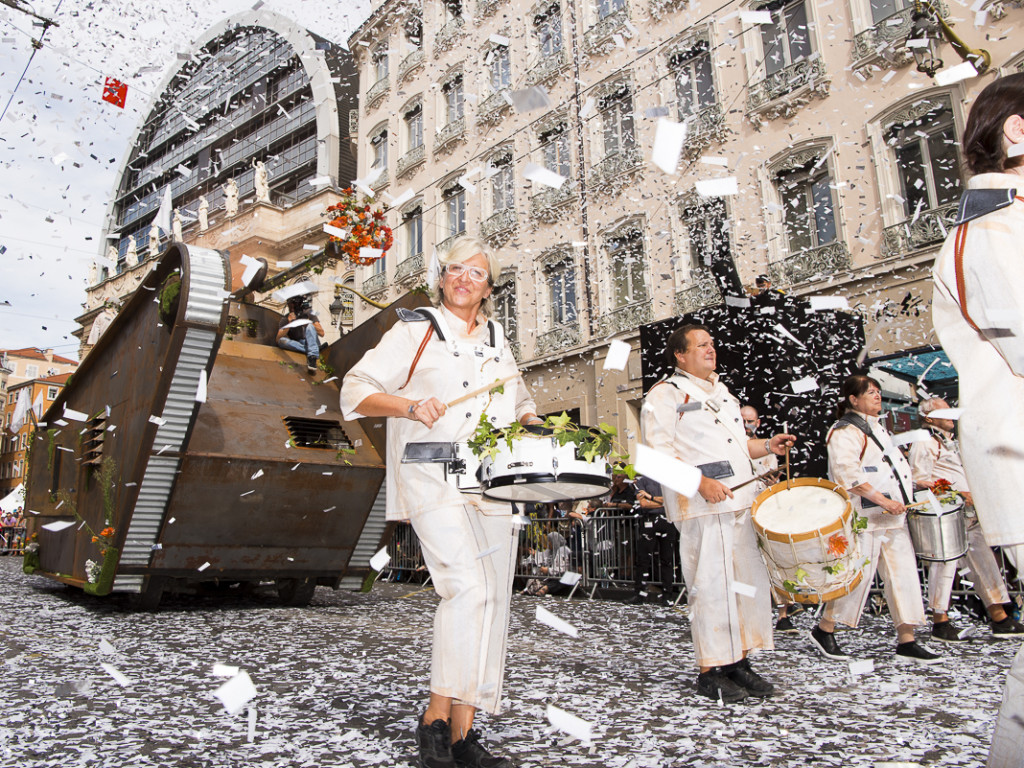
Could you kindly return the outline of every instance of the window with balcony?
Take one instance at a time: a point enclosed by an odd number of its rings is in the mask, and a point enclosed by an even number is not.
[[[832,181],[827,162],[816,159],[802,166],[778,172],[775,177],[775,183],[783,209],[783,224],[789,252],[794,254],[834,242],[837,236],[835,200],[833,196]]]
[[[921,115],[889,126],[885,139],[894,154],[905,216],[909,218],[929,210],[956,202],[961,194],[960,161],[956,131],[948,102],[943,101]]]
[[[423,24],[422,17],[419,12],[411,12],[407,18],[403,27],[404,38],[408,46],[412,50],[421,49],[423,44]]]
[[[628,86],[623,86],[600,100],[600,119],[605,157],[628,154],[634,150],[636,145],[632,95]]]
[[[462,0],[444,0],[443,4],[444,12],[444,17],[445,23],[461,20],[462,16],[463,8]]]
[[[598,0],[597,6],[598,16],[599,19],[603,19],[624,8],[626,4],[624,0]]]
[[[714,198],[707,201],[698,198],[680,206],[681,220],[686,229],[689,243],[689,270],[691,279],[697,273],[709,270],[713,262],[729,257],[730,251],[727,214],[724,202],[719,198]]]
[[[619,308],[632,304],[646,301],[648,297],[647,288],[644,279],[644,248],[642,234],[638,227],[629,227],[606,240],[606,247],[611,283],[611,300],[614,307]]]
[[[571,173],[569,141],[566,123],[562,122],[543,130],[538,136],[544,168],[568,179]]]
[[[407,153],[423,146],[423,107],[422,102],[417,102],[406,110],[403,119],[405,133],[404,138]]]
[[[423,255],[423,211],[421,203],[405,210],[402,217],[403,238],[405,242],[405,250],[404,257],[408,259]]]
[[[466,232],[466,208],[465,189],[459,184],[455,183],[446,188],[442,195],[444,215],[444,234],[446,242]]]
[[[372,161],[371,162],[370,168],[374,170],[379,170],[383,173],[386,173],[388,162],[388,133],[386,128],[380,130],[373,135],[370,140]]]
[[[493,213],[514,208],[514,181],[512,155],[511,150],[497,155],[490,160],[491,209]]]
[[[374,82],[387,81],[389,73],[389,63],[388,50],[385,44],[375,49],[372,58],[372,65],[374,73]]]
[[[511,67],[509,49],[508,45],[495,45],[488,50],[485,59],[485,64],[488,75],[490,88],[492,92],[496,93],[511,86]]]
[[[804,0],[797,0],[793,2],[776,2],[764,5],[760,9],[770,11],[773,23],[761,25],[762,52],[766,74],[772,75],[811,55],[812,49]]]
[[[563,41],[561,11],[558,3],[553,3],[535,16],[534,21],[534,30],[538,43],[540,59],[545,59],[559,56],[563,49]]]
[[[494,306],[494,317],[502,326],[506,339],[518,356],[517,348],[519,339],[518,334],[517,303],[515,278],[510,272],[499,277],[492,294],[492,299]]]

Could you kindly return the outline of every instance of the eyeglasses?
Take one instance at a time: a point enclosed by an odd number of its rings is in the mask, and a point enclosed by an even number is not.
[[[489,278],[489,271],[478,267],[469,267],[461,263],[451,263],[446,266],[446,272],[454,278],[458,278],[464,275],[468,275],[469,279],[475,282],[480,283],[487,281]]]

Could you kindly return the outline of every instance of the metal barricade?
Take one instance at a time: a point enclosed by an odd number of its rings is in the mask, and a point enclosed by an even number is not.
[[[0,555],[19,555],[23,554],[26,530],[26,527],[4,527],[0,529]]]
[[[411,524],[407,522],[400,522],[395,527],[393,535],[387,546],[387,551],[390,558],[388,565],[390,579],[396,581],[408,581],[420,575],[426,578],[426,568],[423,558],[420,543]]]

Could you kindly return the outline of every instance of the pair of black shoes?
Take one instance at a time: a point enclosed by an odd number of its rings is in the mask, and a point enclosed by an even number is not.
[[[713,668],[709,671],[700,673],[697,679],[697,692],[703,696],[726,703],[738,702],[750,696],[766,697],[774,693],[774,685],[752,670],[750,663],[746,658],[726,666]]]
[[[941,663],[943,659],[940,655],[914,641],[897,644],[896,654],[897,660],[927,665]],[[849,660],[849,654],[841,650],[832,632],[827,632],[816,626],[810,633],[810,639],[820,653],[827,658],[835,660]]]
[[[470,729],[463,739],[453,744],[451,740],[451,731],[449,723],[439,719],[427,726],[421,718],[416,731],[416,739],[419,752],[419,768],[515,768],[515,764],[511,759],[492,756],[480,742],[480,733],[474,729]]]

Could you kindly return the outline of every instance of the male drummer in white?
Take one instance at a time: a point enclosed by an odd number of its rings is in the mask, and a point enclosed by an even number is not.
[[[717,362],[714,341],[705,327],[688,324],[673,332],[666,345],[675,372],[648,392],[641,413],[643,440],[649,447],[701,469],[703,475],[697,495],[690,499],[664,488],[666,515],[679,529],[682,570],[689,592],[692,637],[698,666],[697,693],[727,702],[771,694],[775,686],[753,671],[747,657],[750,651],[774,648],[770,585],[749,517],[757,486],[752,482],[734,491],[729,489],[755,477],[753,461],[771,453],[782,455],[796,441],[792,435],[778,434],[769,439],[749,439],[744,431],[739,403],[715,373]]]
[[[930,417],[931,412],[950,407],[942,398],[931,398],[920,404],[919,411],[931,435],[930,439],[913,442],[909,451],[915,488],[927,488],[940,479],[947,480],[963,499],[967,523],[968,550],[965,559],[972,575],[975,590],[984,603],[990,617],[993,636],[1003,638],[1019,637],[1024,631],[1024,627],[1007,614],[1003,607],[1010,599],[996,559],[984,536],[973,507],[973,499],[968,486],[957,443],[953,437],[954,422],[948,418]],[[948,619],[947,613],[955,575],[960,560],[932,563],[929,570],[928,585],[929,606],[932,611],[932,638],[947,642],[962,641],[960,633]]]

